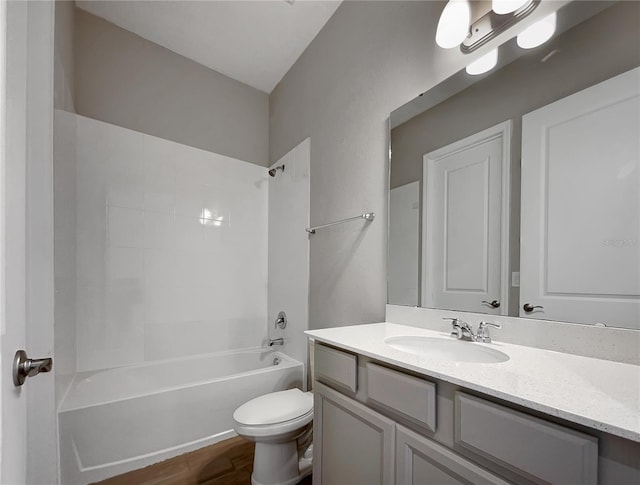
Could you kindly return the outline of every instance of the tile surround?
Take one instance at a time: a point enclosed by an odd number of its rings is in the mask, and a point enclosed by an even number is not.
[[[309,237],[304,229],[309,226],[309,203],[310,139],[307,138],[273,165],[285,165],[284,172],[278,171],[275,177],[269,179],[269,245],[268,318],[268,331],[271,338],[284,337],[283,352],[304,363],[307,363],[307,346],[306,337],[303,332],[308,329],[309,267]],[[285,329],[274,328],[274,323],[280,310],[287,312],[288,324]]]
[[[80,116],[59,112],[66,119],[77,124],[76,133],[76,265],[77,371],[85,371],[171,357],[260,345],[266,337],[265,319],[267,304],[267,174],[263,167],[179,144]]]
[[[77,261],[76,234],[76,118],[70,113],[56,110],[54,114],[54,165],[53,169],[54,181],[54,261],[55,293],[54,318],[54,351],[56,362],[54,369],[56,380],[56,403],[60,402],[71,379],[76,370],[76,283]]]

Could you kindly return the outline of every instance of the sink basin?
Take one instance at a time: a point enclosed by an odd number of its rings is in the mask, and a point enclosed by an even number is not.
[[[498,363],[508,361],[510,356],[500,351],[489,347],[485,344],[477,344],[470,342],[460,341],[453,339],[449,340],[445,338],[418,336],[396,336],[385,338],[384,342],[391,347],[397,350],[417,355],[423,355],[432,358],[454,362],[477,363]]]

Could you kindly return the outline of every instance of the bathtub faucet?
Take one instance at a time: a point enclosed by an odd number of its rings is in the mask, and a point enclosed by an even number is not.
[[[273,347],[271,346],[278,345],[283,345],[284,343],[284,339],[282,338],[277,338],[275,339],[269,339],[268,342],[268,346]]]

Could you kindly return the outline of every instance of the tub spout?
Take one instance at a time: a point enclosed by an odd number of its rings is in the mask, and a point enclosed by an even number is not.
[[[277,338],[275,339],[269,339],[268,344],[268,346],[273,347],[271,346],[278,345],[283,345],[284,343],[284,339],[282,338]]]

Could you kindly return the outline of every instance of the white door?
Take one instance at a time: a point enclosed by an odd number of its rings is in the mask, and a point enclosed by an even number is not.
[[[640,67],[529,113],[523,117],[522,166],[521,259],[520,315],[554,320],[609,324],[640,329],[640,139]],[[524,309],[524,304],[543,307],[530,311]]]
[[[52,373],[29,379],[22,388],[14,386],[12,375],[13,358],[18,349],[24,349],[33,357],[52,357],[52,300],[52,218],[51,195],[52,62],[53,2],[1,1],[0,8],[2,15],[0,39],[2,92],[0,96],[0,207],[0,307],[1,311],[0,348],[1,419],[0,424],[0,483],[8,485],[30,483],[53,483],[57,481],[56,460],[55,403]]]
[[[508,215],[511,122],[510,120],[425,155],[423,159],[423,211],[422,306],[483,313],[506,314],[508,310]]]

